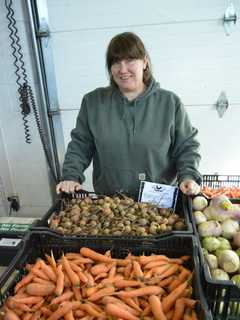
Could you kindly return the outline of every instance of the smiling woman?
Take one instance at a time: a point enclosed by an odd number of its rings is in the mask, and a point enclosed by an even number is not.
[[[106,65],[110,80],[110,86],[103,88],[98,88],[84,96],[76,125],[71,134],[72,139],[68,146],[63,167],[63,180],[57,187],[57,191],[73,192],[81,188],[84,179],[84,171],[93,159],[93,185],[96,193],[111,194],[118,192],[123,192],[137,198],[141,177],[148,181],[159,183],[174,184],[178,183],[181,190],[187,194],[197,194],[200,189],[201,176],[197,169],[199,164],[200,156],[198,152],[199,144],[196,139],[197,129],[193,128],[186,112],[178,96],[172,92],[162,89],[152,76],[150,59],[143,43],[135,33],[126,32],[117,35],[110,41],[106,54]]]

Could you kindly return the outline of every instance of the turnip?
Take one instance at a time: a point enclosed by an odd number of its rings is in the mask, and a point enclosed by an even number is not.
[[[192,204],[193,205],[193,209],[197,211],[200,211],[207,207],[208,203],[207,199],[205,197],[201,196],[198,196],[194,197]]]
[[[203,248],[204,248],[210,252],[212,252],[216,250],[217,250],[220,245],[220,241],[215,237],[212,237],[211,236],[203,238],[202,243]]]
[[[221,225],[222,229],[222,236],[227,239],[231,239],[235,233],[239,230],[239,223],[236,221],[232,219],[225,219],[227,220],[223,221]]]
[[[240,288],[240,274],[238,274],[234,275],[231,279],[231,282],[232,280],[234,284]]]
[[[218,261],[216,256],[212,254],[208,254],[204,256],[206,257],[205,258],[208,265],[211,270],[213,269],[217,269],[218,267]]]
[[[199,211],[195,211],[194,210],[193,215],[195,219],[196,225],[198,225],[203,222],[207,221],[207,219],[205,215],[204,216],[203,212]]]
[[[224,270],[217,268],[219,269],[214,269],[211,271],[211,275],[214,280],[222,280],[220,281],[225,280],[225,281],[229,280],[229,276]]]
[[[222,229],[220,223],[216,221],[207,221],[198,225],[198,230],[199,234],[201,237],[214,236],[220,236],[222,232]]]
[[[220,246],[219,244],[218,250],[221,250],[232,249],[229,240],[226,239],[222,237],[218,237],[219,242],[220,240]]]
[[[240,261],[238,256],[234,251],[230,250],[224,250],[219,254],[218,261],[219,265],[222,269],[228,273],[232,273],[236,272],[239,268],[240,264]]]

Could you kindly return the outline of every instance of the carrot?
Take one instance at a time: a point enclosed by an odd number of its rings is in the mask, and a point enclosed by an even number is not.
[[[71,266],[69,262],[65,256],[63,254],[62,259],[62,263],[65,270],[68,275],[69,278],[73,286],[78,286],[80,285],[80,281],[78,275],[73,271]]]
[[[98,311],[89,304],[87,303],[83,303],[85,304],[81,304],[81,306],[79,308],[84,311],[90,315],[95,317],[99,317],[100,316],[100,312]]]
[[[109,273],[104,272],[99,274],[95,277],[95,281],[96,281],[102,278],[107,278],[108,274]]]
[[[42,306],[41,309],[42,314],[46,317],[47,317],[51,316],[52,312],[52,311],[47,308],[46,306]]]
[[[182,298],[178,299],[177,298],[175,305],[174,312],[172,320],[181,320],[183,317],[185,308],[185,304],[183,302]]]
[[[66,292],[65,292],[59,296],[55,298],[51,301],[50,305],[57,304],[59,304],[63,302],[63,301],[70,300],[70,299],[73,295],[74,293],[72,291],[68,291]]]
[[[172,320],[172,318],[174,313],[174,309],[173,308],[167,312],[166,315],[167,320]]]
[[[125,278],[121,275],[117,274],[114,278],[107,278],[102,280],[101,283],[104,285],[110,284],[114,284],[119,281],[124,279]]]
[[[90,286],[94,286],[95,284],[94,278],[93,277],[90,273],[90,271],[89,273],[86,269],[84,272],[85,277],[86,276],[88,280],[88,285]]]
[[[71,310],[64,315],[64,320],[75,320],[75,318],[74,318],[72,310]]]
[[[165,260],[158,260],[156,261],[151,261],[144,266],[144,269],[150,269],[161,266],[168,264],[169,262]]]
[[[17,298],[15,297],[11,298],[16,302],[18,303],[29,304],[35,304],[42,300],[42,297],[36,296],[32,296],[30,297]]]
[[[116,268],[116,263],[113,263],[110,269],[108,277],[110,279],[114,278],[116,274],[117,266]],[[124,269],[125,271],[125,268]]]
[[[114,304],[119,305],[126,310],[132,314],[136,316],[138,316],[140,312],[126,304],[121,300],[117,298],[115,298],[111,296],[107,296],[103,298],[102,301],[105,304],[111,303]]]
[[[182,269],[179,275],[178,274],[178,278],[176,279],[169,285],[168,290],[171,292],[172,291],[179,285],[183,282],[186,281],[186,280],[191,274],[190,270],[186,269],[187,268],[182,268]]]
[[[54,292],[55,287],[54,285],[49,283],[49,285],[44,285],[36,283],[31,283],[26,286],[26,291],[29,295],[38,296],[45,296],[49,295]]]
[[[128,305],[133,308],[137,311],[141,312],[142,310],[139,306],[139,304],[135,302],[133,298],[127,298],[121,297],[122,302],[123,301]]]
[[[121,288],[130,287],[142,286],[142,283],[140,281],[130,280],[118,280],[120,281],[116,281],[114,284],[117,288]]]
[[[155,286],[147,286],[149,287],[145,287],[137,289],[136,289],[129,291],[122,291],[116,292],[116,295],[118,295],[121,297],[129,298],[141,296],[150,295],[158,295],[163,293],[164,291],[161,287]]]
[[[125,278],[129,278],[130,275],[132,270],[132,265],[133,267],[132,262],[128,263],[128,264],[125,268],[124,272],[124,276]]]
[[[148,304],[143,311],[141,315],[142,316],[145,318],[147,316],[151,313],[151,308]]]
[[[8,309],[4,317],[4,320],[20,320],[19,316],[12,310]]]
[[[166,264],[158,267],[153,267],[151,270],[153,274],[157,274],[160,275],[164,272],[170,268],[171,268],[171,265],[170,264]]]
[[[177,264],[173,264],[170,268],[165,271],[160,275],[161,279],[168,277],[176,273],[179,267]]]
[[[83,272],[81,268],[76,264],[74,262],[70,262],[70,265],[73,271],[76,272],[80,280],[81,281],[85,283],[89,282],[88,281],[88,278],[87,277]]]
[[[44,260],[41,259],[40,261],[41,267],[42,269],[51,281],[56,282],[57,278],[57,277],[51,266],[47,265],[44,261]]]
[[[104,263],[100,263],[95,265],[90,269],[91,274],[93,275],[97,275],[101,273],[105,273],[108,272],[109,268],[109,266],[108,266]]]
[[[151,279],[152,278],[153,270],[154,269],[149,269],[148,271],[144,273],[144,278],[147,279]]]
[[[56,270],[57,276],[57,278],[55,290],[55,294],[59,296],[61,295],[64,289],[64,274],[62,270],[62,265],[58,265],[57,268],[57,272]]]
[[[34,275],[44,280],[48,281],[50,280],[48,276],[45,274],[43,270],[35,268],[31,268],[33,269],[31,270]]]
[[[183,291],[187,288],[188,283],[186,280],[185,282],[181,284],[168,295],[165,297],[164,297],[162,301],[162,305],[164,313],[166,313],[172,308],[176,301],[181,295]]]
[[[193,299],[187,298],[183,298],[181,299],[182,301],[185,305],[186,306],[189,308],[193,309],[195,306],[197,302],[198,301]]]
[[[197,315],[195,311],[196,310],[192,310],[192,320],[197,320]]]
[[[22,318],[24,320],[30,320],[32,316],[32,313],[28,312],[24,313],[24,314]]]
[[[107,295],[109,295],[113,294],[115,290],[114,287],[108,287],[101,289],[95,293],[91,295],[88,299],[90,301],[94,301],[98,300],[103,297]]]
[[[169,258],[167,256],[163,255],[153,255],[147,256],[143,255],[139,257],[139,260],[140,264],[145,265],[150,262],[155,261],[163,260],[164,261],[169,261]]]
[[[76,287],[72,287],[73,293],[74,291],[74,296],[77,301],[80,301],[82,297],[81,298],[81,293],[80,288]]]
[[[45,280],[41,278],[37,277],[34,277],[33,280],[33,282],[47,285],[51,282],[48,280]],[[53,283],[53,282],[50,283],[54,284]]]
[[[32,305],[32,310],[35,311],[39,310],[41,308],[45,301],[43,298],[42,300],[41,300],[36,304],[33,306]]]
[[[139,318],[133,315],[122,307],[121,306],[110,303],[106,305],[106,313],[109,315],[128,320],[138,320]]]
[[[6,302],[7,307],[8,307],[13,310],[17,313],[17,310],[20,310],[26,312],[30,312],[31,310],[31,309],[28,305],[20,303],[17,303],[17,302],[13,300],[15,299],[13,297],[9,297]]]
[[[159,286],[161,287],[165,287],[172,283],[174,280],[175,282],[174,277],[175,276],[170,276],[168,277],[167,277],[159,282]]]
[[[138,261],[133,261],[133,268],[134,274],[137,279],[143,279],[144,275],[140,265]]]
[[[56,273],[57,269],[57,266],[52,250],[51,252],[51,256],[50,256],[46,254],[45,255],[46,258],[49,264]]]
[[[192,320],[192,310],[190,308],[186,308],[184,313],[183,320]]]
[[[154,319],[159,320],[167,320],[167,319],[164,313],[162,308],[162,304],[159,298],[155,295],[151,295],[148,300],[150,305],[150,307],[154,316]]]
[[[57,320],[63,317],[67,313],[71,310],[72,310],[72,304],[71,302],[67,302],[64,304],[59,306],[59,307],[56,311],[52,313],[50,317],[49,316],[48,320]]]
[[[86,288],[86,296],[88,297],[95,293],[96,292],[100,289],[102,289],[103,285],[101,283],[92,287]]]
[[[79,309],[77,311],[76,309],[73,313],[74,317],[78,317],[77,318],[81,317],[81,319],[84,315],[85,317],[85,312]]]
[[[39,320],[41,316],[41,310],[38,310],[34,312],[31,318],[31,320]]]
[[[14,292],[17,293],[19,289],[28,284],[31,282],[34,276],[32,273],[29,273],[29,274],[24,277],[23,277],[21,281],[17,283],[14,289]]]
[[[80,250],[80,252],[82,255],[95,261],[105,262],[109,263],[107,262],[113,262],[113,260],[112,258],[101,254],[89,248],[83,247]]]

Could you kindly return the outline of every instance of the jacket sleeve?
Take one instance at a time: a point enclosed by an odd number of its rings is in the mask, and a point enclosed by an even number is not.
[[[94,142],[93,137],[89,128],[87,110],[87,100],[84,96],[81,106],[77,119],[76,123],[76,127],[71,131],[71,140],[68,145],[63,165],[62,174],[62,180],[69,180],[76,181],[82,183],[85,181],[85,177],[83,173],[86,168],[90,165],[93,156],[94,148]]]
[[[201,159],[199,152],[200,145],[196,138],[198,130],[191,125],[188,115],[184,107],[179,98],[177,98],[176,105],[175,122],[173,136],[173,150],[172,154],[176,165],[178,183],[180,184],[183,180],[188,179],[192,179],[199,184],[201,184],[202,177],[198,170],[199,163]]]

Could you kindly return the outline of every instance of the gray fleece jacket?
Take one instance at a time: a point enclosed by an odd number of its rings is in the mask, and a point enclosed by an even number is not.
[[[191,124],[188,116],[179,98],[173,93],[160,88],[158,83],[153,78],[143,94],[130,102],[114,87],[99,88],[89,93],[84,96],[79,114],[77,118],[76,126],[71,133],[71,140],[68,146],[63,166],[62,175],[62,180],[72,180],[84,183],[84,171],[93,159],[93,185],[96,193],[111,194],[118,191],[125,192],[135,196],[138,192],[140,180],[169,184],[179,183],[188,177],[200,183],[201,175],[197,170],[200,159],[199,144],[196,139],[197,131]]]

